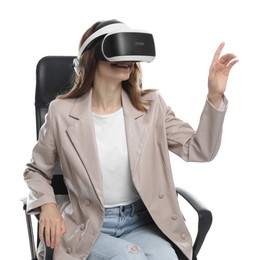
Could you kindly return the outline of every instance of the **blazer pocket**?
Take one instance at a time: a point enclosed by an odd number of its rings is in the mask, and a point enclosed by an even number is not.
[[[69,214],[64,210],[63,214],[63,218],[65,222],[66,230],[66,232],[62,238],[62,244],[65,249],[69,251],[73,255],[80,256],[84,250],[85,244],[89,236],[87,231],[89,223],[89,220],[84,221],[83,223],[79,223]]]

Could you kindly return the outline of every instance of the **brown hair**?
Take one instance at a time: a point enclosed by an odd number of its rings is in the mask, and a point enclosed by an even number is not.
[[[97,61],[94,56],[95,49],[98,43],[98,41],[85,51],[81,56],[79,62],[79,74],[76,74],[72,85],[70,89],[65,93],[58,96],[58,98],[62,99],[71,98],[76,98],[81,96],[87,93],[92,87],[97,64]],[[141,97],[149,93],[157,91],[158,90],[152,89],[142,90],[142,77],[141,68],[139,63],[135,62],[132,71],[128,80],[122,82],[122,86],[128,95],[134,107],[139,110],[144,112],[148,109],[144,106],[148,104],[142,100]],[[98,27],[102,22],[96,22],[85,32],[80,41],[79,45],[79,49],[85,41],[91,34],[95,32]]]

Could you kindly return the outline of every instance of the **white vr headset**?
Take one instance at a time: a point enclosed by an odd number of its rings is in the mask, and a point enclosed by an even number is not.
[[[95,51],[95,58],[98,60],[113,62],[129,61],[144,62],[151,62],[155,57],[155,47],[154,40],[152,34],[142,30],[134,30],[127,26],[127,25],[116,20],[111,20],[106,22],[99,25],[99,29],[96,30],[93,34],[89,36],[83,44],[80,49],[77,57],[73,61],[75,70],[78,75],[79,71],[79,60],[84,51],[89,48],[93,44],[98,42]]]

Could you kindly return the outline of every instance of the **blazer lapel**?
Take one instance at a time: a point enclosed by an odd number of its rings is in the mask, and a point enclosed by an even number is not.
[[[67,133],[69,137],[71,142],[78,154],[88,174],[94,189],[94,190],[103,205],[102,176],[97,148],[96,137],[95,139],[94,128],[91,110],[91,101],[92,89],[89,93],[77,100],[71,111],[69,116],[77,119],[77,122],[67,129]]]
[[[126,135],[127,141],[128,149],[130,164],[131,171],[134,178],[135,178],[135,174],[137,165],[140,157],[141,156],[141,152],[147,137],[148,131],[149,128],[144,116],[146,112],[142,112],[133,107],[129,98],[126,92],[122,90],[122,100],[125,118]]]
[[[88,174],[94,189],[94,190],[103,205],[102,175],[101,171],[94,128],[91,109],[91,103],[92,89],[89,93],[77,100],[72,109],[69,116],[77,119],[77,122],[67,129],[67,133],[71,142],[78,154]],[[144,117],[145,113],[134,108],[126,92],[123,89],[122,94],[122,100],[125,120],[126,136],[131,170],[133,177],[135,177],[135,173],[142,149],[147,137],[149,127]]]

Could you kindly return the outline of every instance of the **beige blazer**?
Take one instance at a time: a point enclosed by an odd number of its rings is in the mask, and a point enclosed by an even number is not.
[[[32,214],[38,211],[41,205],[52,202],[56,203],[54,194],[50,184],[56,159],[60,159],[63,173],[69,194],[69,201],[60,206],[67,229],[67,232],[61,240],[61,245],[54,253],[54,260],[67,260],[86,259],[100,232],[104,216],[102,178],[91,111],[91,91],[84,96],[77,99],[56,100],[51,102],[45,123],[41,129],[38,142],[33,149],[32,159],[24,173],[24,178],[31,190],[28,201],[28,212]],[[165,234],[183,253],[188,259],[192,259],[192,241],[179,207],[172,175],[168,150],[178,155],[186,161],[203,162],[212,160],[217,153],[221,142],[222,128],[225,112],[218,111],[206,101],[200,120],[200,123],[196,132],[186,123],[176,118],[171,108],[167,106],[159,94],[155,93],[146,95],[144,99],[151,100],[151,104],[147,113],[136,110],[132,105],[125,91],[122,91],[122,101],[124,113],[131,172],[134,184],[149,212],[158,226]]]

